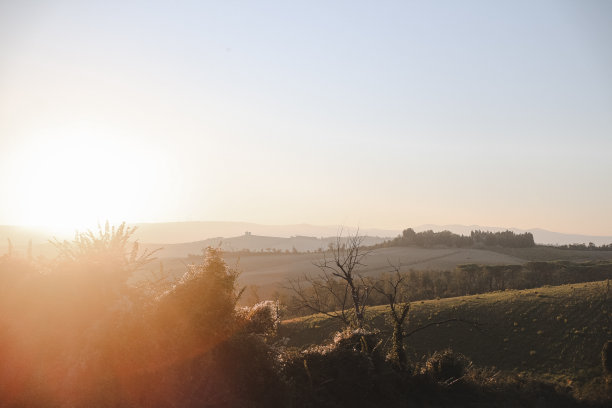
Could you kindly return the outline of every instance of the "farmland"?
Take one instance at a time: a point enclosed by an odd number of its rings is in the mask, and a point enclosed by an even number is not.
[[[522,265],[529,261],[547,261],[567,258],[580,261],[602,259],[612,259],[612,251],[568,251],[545,247],[506,249],[501,248],[487,249],[452,248],[391,247],[374,249],[365,260],[365,264],[361,270],[364,276],[374,276],[390,270],[390,264],[399,265],[404,271],[413,270],[427,271],[454,270],[458,265],[469,264],[492,265]],[[227,264],[240,270],[239,285],[252,287],[257,286],[259,290],[258,295],[264,298],[270,296],[289,279],[305,275],[318,273],[318,269],[314,264],[323,258],[323,253],[248,253],[226,252],[224,258]],[[163,258],[158,262],[149,264],[145,273],[156,273],[162,262],[164,272],[177,278],[185,272],[187,264],[197,263],[200,258],[193,256],[188,258]]]
[[[458,265],[469,263],[486,264],[524,264],[526,260],[513,256],[499,253],[490,250],[453,248],[428,249],[412,247],[394,247],[373,250],[368,257],[362,270],[364,274],[375,274],[389,270],[389,263],[400,264],[402,268],[420,270],[452,270]],[[253,254],[226,252],[223,257],[229,265],[238,267],[241,272],[240,283],[246,285],[268,285],[281,282],[285,279],[318,272],[313,264],[322,259],[323,254],[319,253],[289,254],[277,254],[257,253]],[[184,272],[186,264],[198,261],[196,257],[189,258],[172,258],[162,259],[165,270],[173,274],[180,274]],[[160,265],[154,263],[148,266],[150,270],[158,269]]]
[[[409,356],[417,361],[423,356],[448,347],[467,356],[479,366],[494,367],[505,372],[529,374],[568,384],[576,383],[585,384],[598,379],[601,374],[601,347],[612,335],[612,295],[609,283],[604,281],[516,291],[512,290],[485,294],[444,299],[413,302],[409,316],[406,332],[430,322],[458,318],[477,323],[477,325],[455,322],[432,327],[416,333],[408,338],[406,344]],[[299,347],[325,343],[339,327],[334,320],[321,314],[283,321],[280,334],[289,339],[289,345]],[[390,333],[385,317],[388,311],[387,305],[369,308],[368,317],[370,328],[381,330],[387,338]]]

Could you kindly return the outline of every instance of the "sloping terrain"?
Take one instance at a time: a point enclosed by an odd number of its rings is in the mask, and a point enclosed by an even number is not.
[[[525,260],[485,250],[467,249],[427,249],[407,247],[398,247],[396,248],[383,248],[372,251],[364,261],[365,266],[361,270],[364,275],[374,275],[391,269],[389,262],[395,265],[399,263],[404,270],[415,269],[421,270],[434,269],[438,270],[445,269],[453,270],[457,265],[468,263],[491,264],[523,264]],[[295,255],[248,255],[239,257],[239,266],[242,271],[240,282],[244,284],[254,284],[263,285],[281,282],[288,278],[293,278],[307,274],[315,274],[320,271],[314,264],[322,259],[323,254],[299,254]],[[238,260],[236,254],[225,254],[225,260],[231,264]]]
[[[612,290],[607,281],[515,291],[511,290],[480,295],[416,302],[412,304],[407,331],[433,321],[457,318],[477,322],[477,326],[464,323],[454,322],[428,328],[409,337],[406,342],[410,355],[413,359],[448,347],[469,357],[479,366],[494,366],[505,371],[530,371],[541,375],[560,376],[569,380],[585,381],[601,374],[601,350],[605,341],[612,338]],[[282,322],[281,335],[290,338],[290,345],[299,347],[323,343],[338,329],[337,322],[325,316],[316,315]],[[370,326],[381,330],[388,335],[388,327],[385,323],[386,305],[369,309]]]
[[[201,254],[202,249],[210,246],[215,247],[219,247],[224,251],[233,252],[240,251],[263,252],[298,252],[317,251],[328,248],[329,244],[336,244],[336,237],[328,237],[322,238],[303,236],[284,237],[262,236],[249,234],[229,238],[217,237],[199,241],[175,244],[144,244],[144,247],[151,249],[161,248],[157,255],[161,258],[180,257],[186,257],[192,254]],[[363,246],[371,246],[384,242],[386,238],[366,236],[363,239]]]
[[[562,249],[553,247],[539,246],[529,248],[493,248],[492,251],[499,253],[524,259],[530,261],[547,261],[566,260],[580,262],[598,260],[612,260],[612,251],[602,250],[578,250]]]
[[[248,231],[255,235],[273,237],[286,237],[299,236],[320,237],[337,236],[341,229],[346,233],[355,234],[358,229],[353,227],[327,226],[304,224],[282,225],[270,225],[242,222],[198,221],[190,221],[186,222],[144,223],[136,224],[138,228],[136,236],[141,242],[150,243],[181,243],[198,241],[214,237],[233,237],[241,235]],[[386,237],[393,237],[401,233],[401,229],[359,228],[359,234],[364,235]]]
[[[395,247],[374,249],[364,261],[365,265],[362,269],[363,275],[373,275],[390,270],[390,263],[395,265],[400,264],[403,270],[453,270],[458,265],[469,263],[484,264],[524,264],[525,260],[515,257],[487,250],[475,249],[448,248],[444,249],[429,249],[410,247]],[[287,279],[294,278],[308,274],[315,274],[320,271],[314,264],[323,258],[323,254],[319,253],[295,254],[249,254],[224,253],[224,259],[229,265],[238,267],[241,271],[239,281],[241,285],[275,286],[284,283]],[[165,271],[175,276],[179,276],[184,273],[186,264],[197,262],[195,258],[175,259],[162,259]],[[159,264],[154,263],[148,266],[151,271],[159,268]],[[199,253],[201,250],[193,252]]]

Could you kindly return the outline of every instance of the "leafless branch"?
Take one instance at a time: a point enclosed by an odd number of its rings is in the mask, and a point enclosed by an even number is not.
[[[314,276],[304,276],[302,280],[311,286],[307,290],[304,285],[290,284],[289,288],[296,296],[302,307],[318,313],[334,314],[348,323],[351,314],[348,309],[353,308],[353,323],[359,327],[363,327],[366,303],[370,293],[370,288],[366,281],[358,274],[360,268],[367,265],[363,262],[370,252],[362,247],[363,239],[357,231],[354,236],[349,234],[346,238],[342,237],[341,229],[335,241],[323,255],[323,259],[313,264],[319,269],[320,273]],[[330,312],[330,306],[338,307],[337,312]],[[325,302],[328,298],[332,302]],[[303,292],[298,294],[297,290]]]
[[[473,326],[479,329],[480,327],[478,323],[473,321],[466,320],[458,318],[452,318],[444,320],[433,322],[418,327],[404,334],[406,338],[420,331],[432,326],[436,325],[436,326],[447,323],[452,322],[458,322],[468,324]]]

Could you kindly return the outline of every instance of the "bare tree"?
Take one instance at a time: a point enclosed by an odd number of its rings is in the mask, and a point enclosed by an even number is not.
[[[315,263],[321,273],[317,275],[306,275],[299,279],[289,281],[288,289],[293,293],[299,307],[317,313],[321,313],[340,320],[347,326],[352,325],[362,329],[364,324],[366,303],[370,292],[370,287],[358,272],[364,265],[363,261],[370,252],[362,246],[364,237],[357,232],[353,235],[349,234],[343,239],[341,231],[336,238],[336,242],[329,245],[328,251],[324,252],[323,260]]]
[[[404,324],[408,316],[411,304],[409,301],[407,287],[404,282],[407,276],[400,273],[400,267],[392,265],[393,270],[389,275],[384,275],[373,284],[372,288],[385,297],[389,305],[393,328],[391,350],[389,356],[391,360],[397,363],[400,369],[404,369],[407,365],[407,359],[404,347]]]
[[[389,358],[397,364],[399,368],[403,370],[408,367],[408,362],[404,346],[404,339],[420,331],[430,327],[452,322],[467,323],[479,329],[479,325],[474,322],[465,320],[458,318],[451,318],[439,321],[431,322],[417,327],[407,332],[404,330],[409,314],[411,306],[409,288],[406,282],[408,276],[400,272],[400,263],[394,265],[390,262],[388,263],[393,271],[372,281],[371,287],[386,298],[390,311],[390,316],[393,324],[392,343]]]

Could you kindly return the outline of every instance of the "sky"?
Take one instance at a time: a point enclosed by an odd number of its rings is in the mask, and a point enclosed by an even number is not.
[[[81,228],[98,222],[239,221],[273,224],[355,225],[395,229],[424,224],[457,224],[546,229],[571,233],[612,236],[612,2],[608,1],[259,1],[0,1],[0,224]]]

